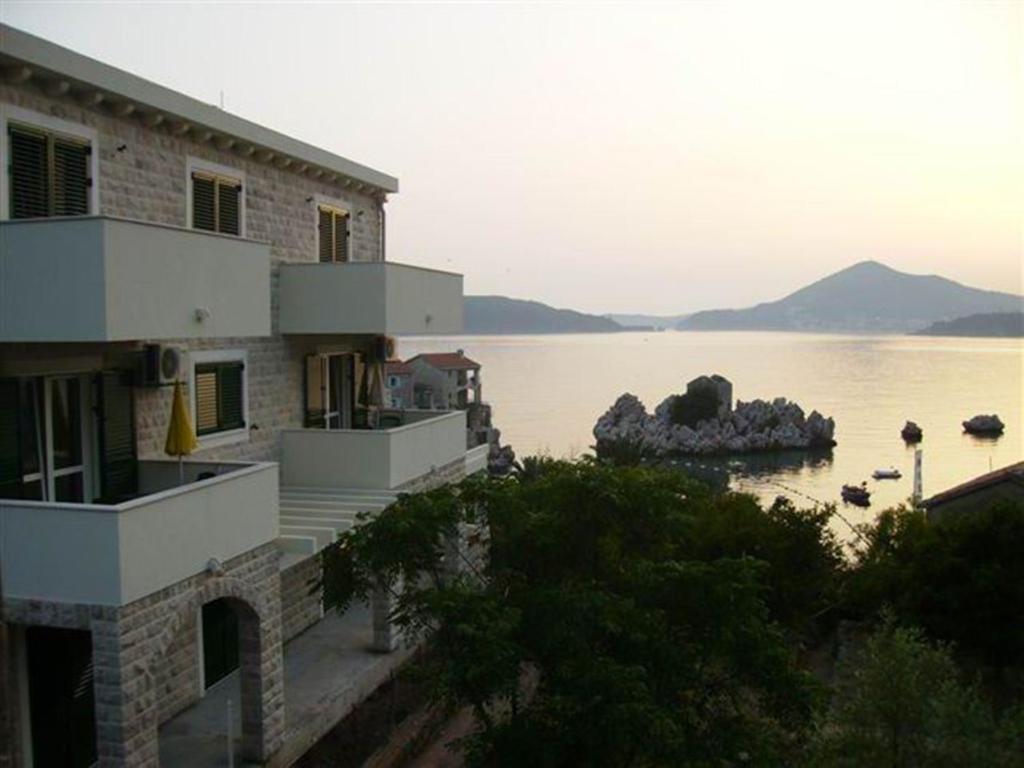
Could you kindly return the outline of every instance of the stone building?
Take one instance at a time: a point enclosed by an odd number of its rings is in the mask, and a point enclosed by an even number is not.
[[[416,406],[420,408],[441,409],[456,408],[465,409],[471,405],[482,403],[481,365],[469,358],[460,349],[455,352],[433,353],[421,353],[406,361],[412,372],[411,378]]]
[[[153,766],[173,763],[162,735],[177,718],[191,717],[224,685],[235,686],[238,758],[265,765],[287,765],[344,714],[342,706],[300,718],[287,663],[291,650],[334,621],[318,588],[323,553],[360,513],[381,510],[402,490],[420,490],[480,470],[487,459],[465,448],[466,415],[460,411],[424,413],[387,409],[380,380],[390,334],[459,332],[462,319],[462,276],[385,260],[385,201],[399,187],[395,178],[9,27],[0,27],[0,316],[0,765]],[[163,454],[175,381],[181,383],[200,447],[181,462]],[[395,648],[384,601],[367,614],[377,651]],[[336,689],[368,691],[368,680],[333,679],[334,668],[319,679]],[[179,738],[190,766],[205,765],[200,747]]]

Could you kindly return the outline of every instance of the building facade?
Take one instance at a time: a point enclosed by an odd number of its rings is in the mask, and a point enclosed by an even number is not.
[[[426,488],[480,468],[465,448],[465,413],[392,409],[384,399],[383,365],[390,334],[455,333],[462,329],[462,277],[385,260],[385,201],[399,186],[394,178],[6,26],[0,26],[0,304],[0,765],[154,766],[160,764],[159,726],[198,703],[221,678],[238,675],[241,758],[276,765],[289,739],[284,663],[288,643],[326,615],[317,590],[323,552],[360,512],[380,510],[400,491]],[[200,446],[181,461],[163,454],[175,382],[182,386]],[[394,645],[379,609],[374,643],[383,651]]]

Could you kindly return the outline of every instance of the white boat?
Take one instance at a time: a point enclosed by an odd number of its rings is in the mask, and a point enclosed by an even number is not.
[[[893,466],[887,469],[876,469],[873,473],[874,479],[898,479],[902,477],[901,472]]]

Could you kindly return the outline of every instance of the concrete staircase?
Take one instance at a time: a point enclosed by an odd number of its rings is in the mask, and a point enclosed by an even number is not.
[[[357,523],[357,516],[363,512],[373,515],[381,511],[397,499],[397,493],[385,490],[334,488],[281,487],[280,492],[280,535],[277,542],[285,555],[297,556],[302,559],[319,551],[336,540],[339,534],[349,529]]]

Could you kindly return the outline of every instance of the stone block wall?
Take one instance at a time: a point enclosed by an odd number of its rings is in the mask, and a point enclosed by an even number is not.
[[[278,430],[303,426],[303,360],[309,343],[277,336],[278,266],[284,262],[316,261],[316,197],[334,199],[351,211],[349,247],[354,261],[380,260],[382,193],[338,178],[332,182],[258,159],[258,153],[248,156],[241,148],[223,150],[191,132],[176,137],[163,127],[147,128],[136,116],[117,117],[103,105],[86,107],[70,95],[50,96],[31,81],[22,84],[0,83],[0,102],[90,127],[98,133],[98,152],[100,214],[184,227],[187,223],[187,161],[193,157],[227,166],[245,173],[246,237],[271,243],[272,336],[265,338],[225,338],[205,341],[173,340],[163,342],[190,350],[209,349],[246,350],[248,358],[249,439],[197,452],[196,458],[218,460],[279,460]],[[163,446],[170,409],[170,388],[136,389],[137,444],[140,458],[163,457]],[[370,343],[370,337],[333,338],[337,351],[364,351]]]
[[[322,563],[321,554],[317,553],[281,572],[282,635],[285,642],[289,641],[320,620],[323,616],[321,590],[317,588],[321,577]]]
[[[159,765],[157,725],[174,712],[198,700],[196,617],[203,604],[225,597],[238,606],[241,625],[243,740],[250,758],[263,759],[281,746],[284,732],[284,697],[280,597],[279,552],[272,542],[225,562],[221,574],[201,573],[123,607],[49,603],[29,600],[5,600],[5,616],[9,624],[46,626],[91,630],[92,638],[99,765],[107,767]],[[189,658],[197,675],[188,692],[174,684],[175,677],[188,676]],[[191,641],[192,651],[183,647]]]

